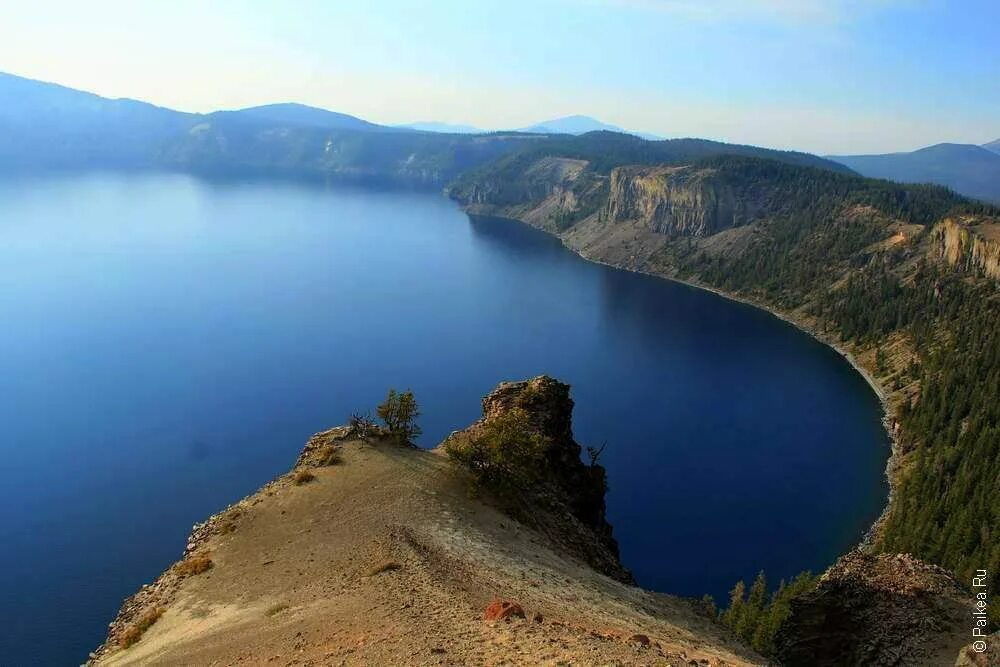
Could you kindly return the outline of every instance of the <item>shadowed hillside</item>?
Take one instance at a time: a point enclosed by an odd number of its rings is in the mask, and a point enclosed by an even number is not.
[[[1000,202],[1000,153],[990,149],[990,145],[982,147],[969,144],[939,144],[911,152],[880,155],[838,156],[831,158],[848,166],[859,173],[869,177],[882,178],[905,183],[933,183],[946,186],[966,196],[994,202]]]

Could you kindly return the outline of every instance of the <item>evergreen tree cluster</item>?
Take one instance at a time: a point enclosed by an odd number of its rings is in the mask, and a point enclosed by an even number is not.
[[[769,596],[766,575],[761,571],[757,576],[748,592],[742,579],[736,584],[731,592],[728,606],[718,614],[718,619],[746,643],[763,655],[772,655],[774,651],[774,641],[778,629],[790,613],[791,600],[813,589],[817,579],[808,571],[802,572],[790,582],[781,581],[777,589]]]
[[[907,552],[952,569],[961,581],[968,583],[977,568],[1000,573],[1000,327],[1000,294],[994,285],[925,263],[906,284],[880,267],[874,267],[851,279],[843,292],[826,305],[835,321],[841,322],[842,334],[858,339],[871,338],[899,328],[908,331],[921,351],[920,363],[909,371],[920,383],[920,397],[914,404],[905,403],[899,415],[902,442],[913,449],[908,455],[909,468],[900,483],[894,508],[885,525],[883,547],[890,551]]]

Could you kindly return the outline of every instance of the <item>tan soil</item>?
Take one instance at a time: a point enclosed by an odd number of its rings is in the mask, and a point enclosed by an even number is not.
[[[227,665],[236,664],[317,665],[581,664],[744,665],[765,662],[732,639],[723,628],[699,613],[693,602],[645,591],[615,581],[562,553],[544,537],[469,495],[467,483],[441,453],[349,440],[340,442],[342,465],[311,468],[316,480],[296,486],[291,472],[196,529],[187,557],[210,556],[213,567],[200,574],[182,577],[173,569],[127,602],[95,660],[97,664]],[[132,648],[120,649],[117,639],[142,612],[163,606],[164,613]],[[527,619],[492,622],[482,620],[487,605],[497,597],[521,604]]]

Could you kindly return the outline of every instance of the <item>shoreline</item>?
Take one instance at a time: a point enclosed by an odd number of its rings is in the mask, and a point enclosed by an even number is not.
[[[882,410],[881,423],[889,441],[890,449],[884,473],[888,486],[888,493],[885,505],[877,518],[863,533],[856,548],[872,547],[893,505],[896,486],[896,475],[900,464],[899,453],[899,442],[894,430],[888,391],[878,383],[868,370],[863,367],[854,355],[840,343],[813,329],[790,315],[758,301],[727,292],[721,289],[699,282],[621,266],[589,256],[566,242],[561,235],[519,219],[498,215],[487,215],[530,227],[559,240],[562,246],[583,260],[613,269],[669,281],[708,292],[725,299],[758,309],[792,326],[834,351],[847,361],[851,366],[866,382],[878,400]],[[470,214],[466,206],[457,201],[465,214]]]

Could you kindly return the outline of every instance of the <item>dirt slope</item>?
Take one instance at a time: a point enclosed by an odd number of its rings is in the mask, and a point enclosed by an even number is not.
[[[318,468],[301,461],[297,470],[310,470],[316,479],[296,485],[294,470],[195,529],[185,563],[209,556],[213,565],[204,573],[180,575],[177,565],[127,601],[94,659],[95,664],[274,664],[279,665],[574,664],[744,665],[764,663],[682,599],[647,592],[603,576],[487,504],[469,497],[466,480],[439,451],[421,451],[378,440],[364,442],[351,438],[343,428],[316,435],[310,447],[333,442],[343,462]],[[492,622],[482,620],[485,608],[496,597],[523,605],[527,618]],[[129,649],[119,646],[127,631],[153,609],[163,613]]]

